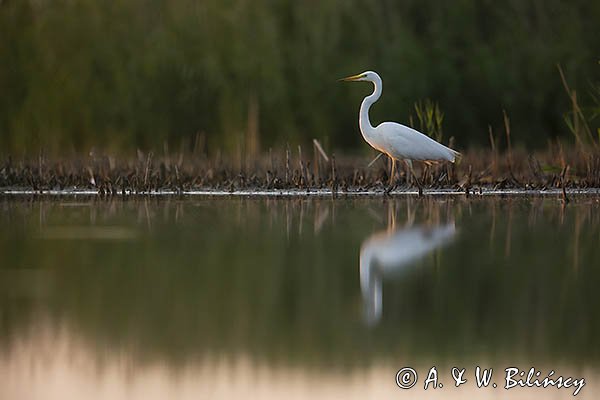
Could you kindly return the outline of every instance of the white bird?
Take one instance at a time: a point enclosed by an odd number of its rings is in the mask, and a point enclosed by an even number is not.
[[[372,126],[369,117],[369,109],[380,97],[382,93],[382,80],[376,72],[367,71],[360,74],[340,79],[344,81],[364,81],[373,82],[374,90],[372,94],[364,98],[361,105],[359,115],[359,125],[363,138],[369,145],[392,159],[392,172],[390,178],[390,188],[393,181],[395,169],[395,160],[404,161],[408,164],[413,175],[419,187],[419,195],[423,192],[412,166],[412,160],[428,162],[448,161],[453,163],[460,154],[412,128],[393,122],[384,122],[375,127]]]

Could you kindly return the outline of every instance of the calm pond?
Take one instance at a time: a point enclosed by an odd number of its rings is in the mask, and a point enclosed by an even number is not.
[[[104,200],[84,197],[8,197],[0,197],[0,399],[81,399],[384,398],[571,398],[580,385],[577,398],[598,398],[600,391],[600,203],[598,197],[577,197],[565,208],[556,197],[465,198],[460,196],[338,199],[324,198],[169,197]],[[477,388],[475,367],[494,368],[488,387]],[[529,388],[528,383],[561,377],[566,387]],[[408,369],[398,374],[406,366],[418,373],[415,387],[400,389]],[[457,388],[455,379],[463,367],[465,382]],[[510,379],[524,383],[507,389]],[[536,369],[526,382],[530,368]]]

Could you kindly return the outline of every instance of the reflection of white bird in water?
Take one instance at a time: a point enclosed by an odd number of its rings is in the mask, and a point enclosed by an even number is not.
[[[456,232],[454,222],[442,226],[434,227],[421,226],[398,230],[389,234],[385,232],[377,233],[371,236],[362,243],[360,254],[360,283],[363,300],[366,321],[368,325],[374,325],[380,320],[382,312],[382,279],[403,272],[406,266],[436,249],[450,242]]]
[[[362,101],[359,114],[359,127],[365,141],[375,149],[389,156],[392,161],[392,171],[390,177],[389,189],[392,188],[395,170],[395,160],[402,160],[407,163],[419,187],[419,194],[423,193],[422,188],[413,170],[412,160],[428,162],[448,161],[453,163],[460,154],[412,128],[393,122],[384,122],[375,127],[371,125],[369,117],[369,109],[380,97],[382,93],[382,81],[379,75],[372,71],[367,71],[360,74],[341,79],[345,81],[366,81],[374,83],[374,92]]]

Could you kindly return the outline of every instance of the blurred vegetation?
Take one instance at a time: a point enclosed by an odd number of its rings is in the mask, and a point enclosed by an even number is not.
[[[598,117],[600,110],[600,84],[596,84],[592,83],[590,94],[593,101],[590,106],[582,107],[579,99],[577,90],[571,89],[562,69],[558,64],[558,70],[561,76],[564,88],[571,102],[571,110],[564,115],[564,120],[570,131],[572,133],[579,148],[591,147],[597,150],[600,148],[600,124],[598,124]],[[596,125],[595,129],[589,127]]]
[[[429,99],[425,99],[424,101],[415,102],[414,109],[418,123],[416,126],[419,130],[433,138],[439,142],[443,142],[443,134],[442,130],[444,114],[439,108],[439,104],[435,103]],[[414,120],[412,114],[409,120],[411,126],[415,126]]]
[[[582,90],[579,101],[581,105],[594,104],[589,92],[591,82],[600,81],[598,65],[600,2],[581,0],[566,2],[558,0],[456,1],[446,3],[432,0],[379,1],[327,0],[316,2],[286,2],[271,0],[177,0],[119,0],[107,1],[61,0],[0,0],[0,152],[36,152],[39,148],[58,153],[87,150],[94,146],[115,150],[140,148],[189,147],[205,142],[209,149],[266,148],[287,142],[302,143],[317,137],[329,146],[352,148],[360,143],[356,119],[360,100],[370,88],[365,85],[336,83],[336,78],[368,69],[379,71],[385,81],[384,96],[373,112],[373,121],[385,119],[407,122],[415,102],[429,97],[444,111],[444,134],[455,137],[459,149],[472,144],[488,144],[488,125],[502,131],[502,109],[506,110],[512,121],[513,140],[531,146],[570,132],[562,116],[570,109],[569,96],[565,96],[555,64],[561,64],[572,88]]]

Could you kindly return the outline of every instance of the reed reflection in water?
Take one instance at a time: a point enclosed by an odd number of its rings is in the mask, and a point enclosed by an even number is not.
[[[0,199],[0,398],[214,398],[283,396],[297,398],[431,396],[454,398],[494,396],[494,391],[398,392],[392,377],[401,366],[486,365],[504,367],[509,364],[554,368],[589,380],[578,399],[599,394],[595,385],[600,357],[600,315],[596,291],[600,277],[600,206],[595,198],[577,198],[566,208],[553,198],[442,198],[287,199],[209,198],[107,200]],[[531,391],[502,392],[509,398],[530,398]],[[395,266],[401,271],[397,276],[390,271]]]

